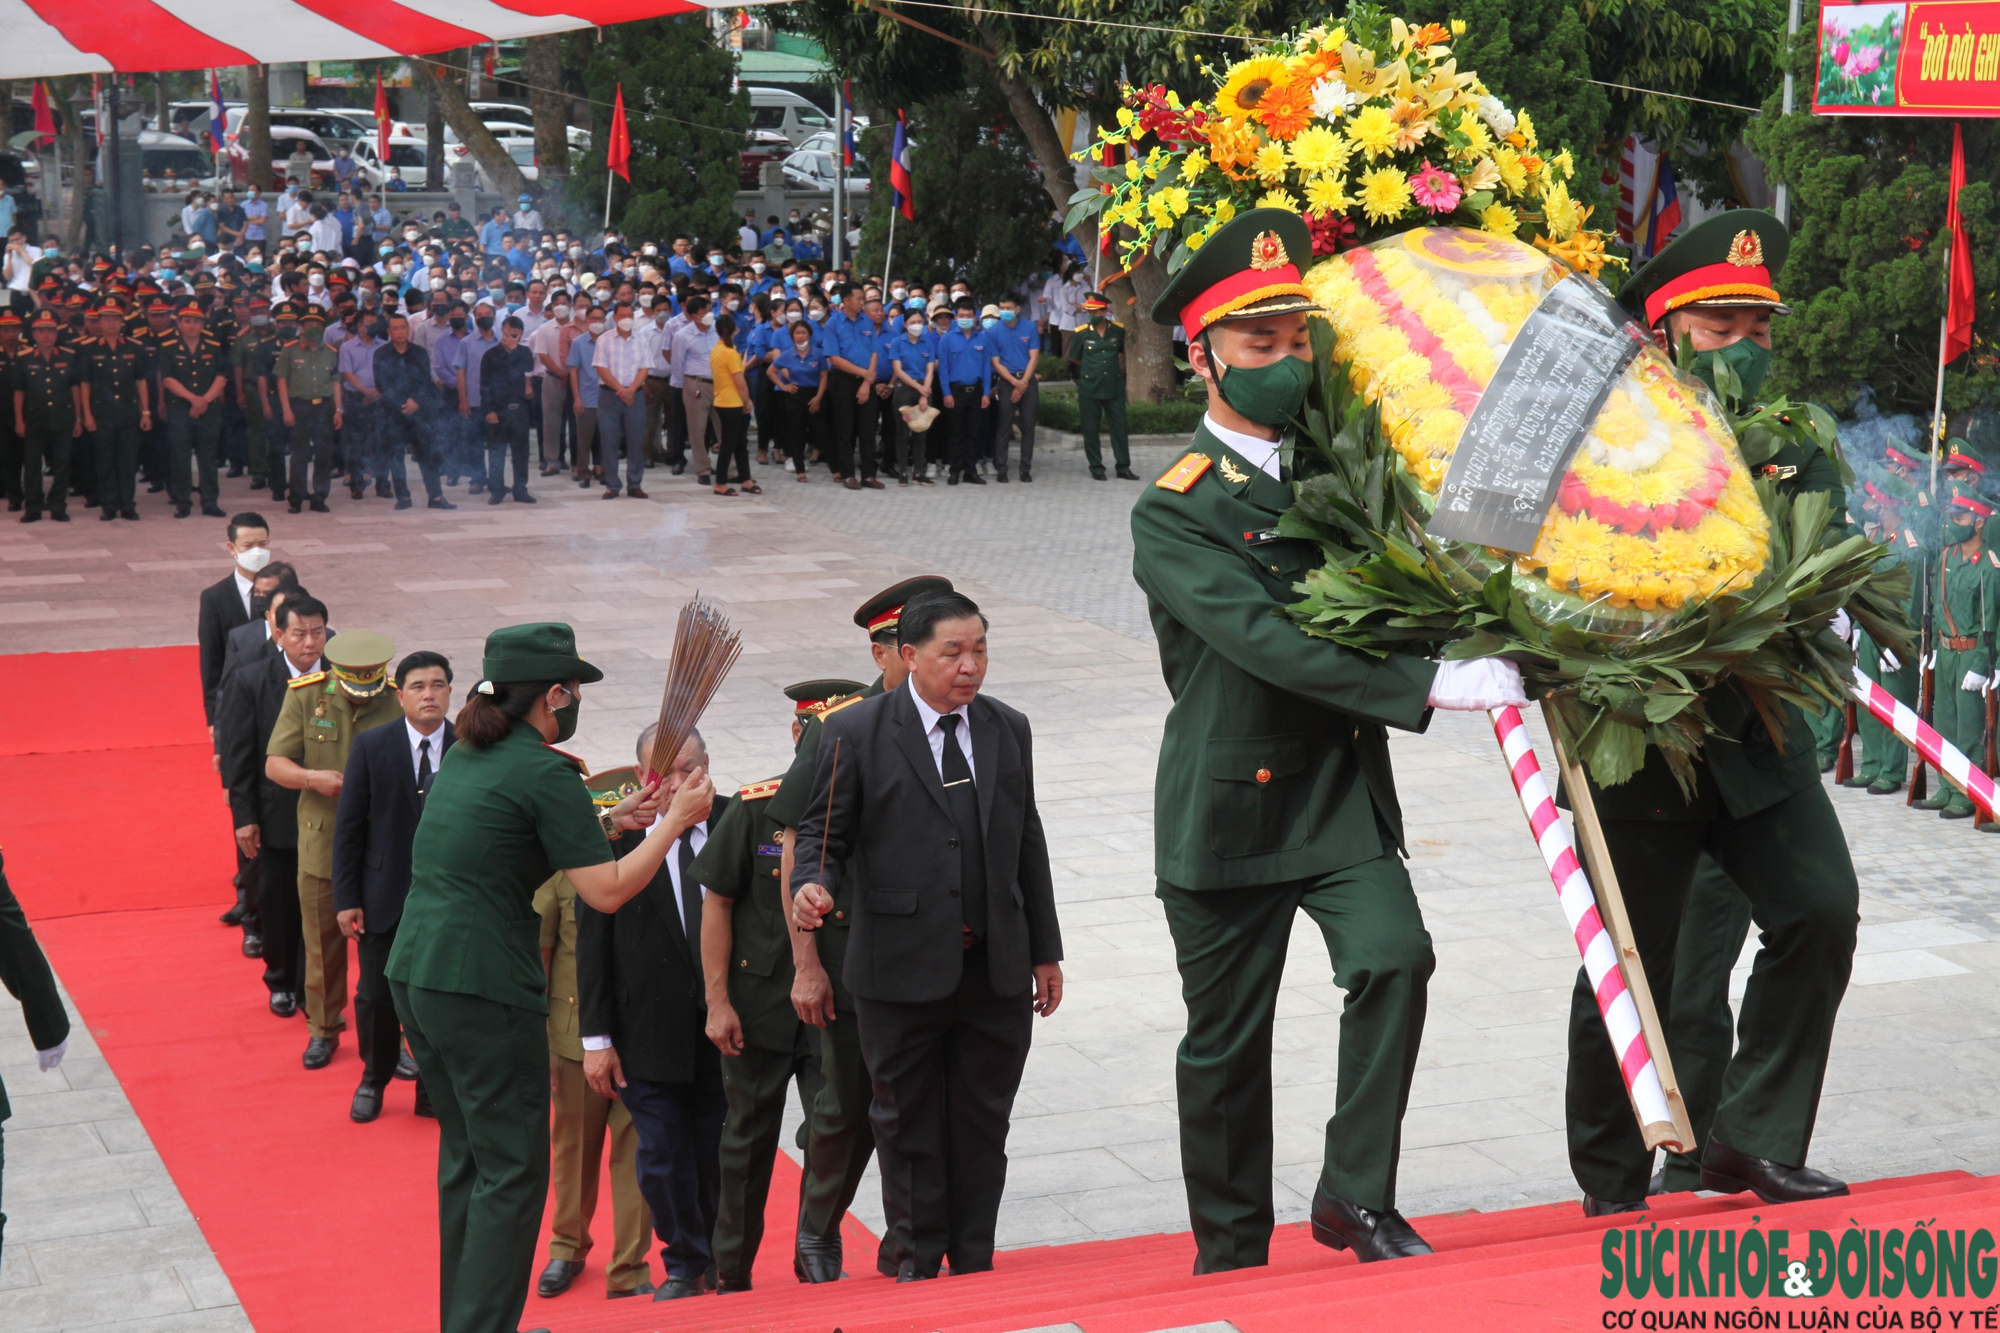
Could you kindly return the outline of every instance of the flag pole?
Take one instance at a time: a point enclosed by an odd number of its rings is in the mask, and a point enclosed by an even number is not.
[[[894,236],[897,214],[900,210],[900,198],[892,186],[892,204],[884,266],[882,275],[885,285],[890,281],[893,275],[891,265],[893,254]]]
[[[608,230],[612,198],[613,181],[615,173],[607,168],[607,187],[602,230]]]

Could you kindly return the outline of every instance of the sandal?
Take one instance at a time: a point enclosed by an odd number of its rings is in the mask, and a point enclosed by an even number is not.
[[[796,482],[805,483],[809,481],[809,475],[803,471],[799,471],[794,474]]]
[[[747,481],[740,484],[742,494],[757,495],[762,494],[762,488],[753,481]]]
[[[713,488],[713,493],[719,496],[732,497],[738,495],[738,491],[733,487],[722,485]]]
[[[698,484],[708,486],[712,484],[712,478],[711,474],[703,473],[697,475]]]

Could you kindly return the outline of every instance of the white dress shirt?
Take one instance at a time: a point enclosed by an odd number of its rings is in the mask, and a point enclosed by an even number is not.
[[[286,665],[290,678],[295,679],[307,673],[294,666],[289,656],[281,651],[279,657]],[[322,659],[312,667],[312,671],[324,670],[325,665]]]
[[[441,760],[444,735],[442,722],[429,736],[418,730],[406,717],[405,722],[407,736],[410,749],[413,776],[421,771],[421,759],[420,752],[423,744],[428,741],[430,764],[434,780]]]
[[[930,706],[916,689],[913,676],[906,683],[924,727],[930,750],[938,767],[940,778],[944,777],[944,746],[946,742],[945,732],[939,725],[941,714]],[[962,705],[950,711],[961,719],[957,730],[958,742],[965,757],[968,771],[973,773],[976,781],[976,770],[973,763],[969,705]]]
[[[673,885],[673,898],[685,936],[687,930],[685,907],[681,894],[680,839],[666,853],[665,864]],[[689,843],[693,852],[698,855],[708,838],[708,821],[704,820],[690,828],[683,836]],[[587,1051],[611,1049],[613,1042],[609,1035],[594,1034],[581,1036],[581,1045]],[[690,940],[691,945],[698,963],[700,946],[698,940]],[[665,816],[664,811],[655,819],[655,824]],[[702,893],[704,901],[708,893],[704,886]]]
[[[1274,479],[1281,479],[1279,442],[1264,439],[1220,426],[1211,414],[1205,414],[1203,424],[1212,435]]]
[[[236,586],[247,616],[253,616],[251,600],[254,584],[254,580],[245,576],[239,566],[233,570]]]

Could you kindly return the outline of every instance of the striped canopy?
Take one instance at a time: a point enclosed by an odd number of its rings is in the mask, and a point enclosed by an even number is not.
[[[140,72],[309,61],[354,61],[433,53],[486,43],[715,8],[737,8],[765,0],[541,0],[301,0],[0,0],[0,81],[83,73]]]

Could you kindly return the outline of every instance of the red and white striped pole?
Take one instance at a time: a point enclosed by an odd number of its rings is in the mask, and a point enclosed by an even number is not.
[[[1617,949],[1600,915],[1596,899],[1571,835],[1556,806],[1519,710],[1511,705],[1490,711],[1493,727],[1507,761],[1517,795],[1542,854],[1579,951],[1638,1118],[1649,1145],[1679,1137],[1654,1055],[1649,1047],[1641,1018],[1619,963]]]
[[[1856,667],[1853,694],[1857,701],[1868,709],[1874,717],[1936,769],[1949,782],[1972,801],[1987,821],[1996,819],[1996,782],[1924,721],[1913,708],[1895,698]]]

